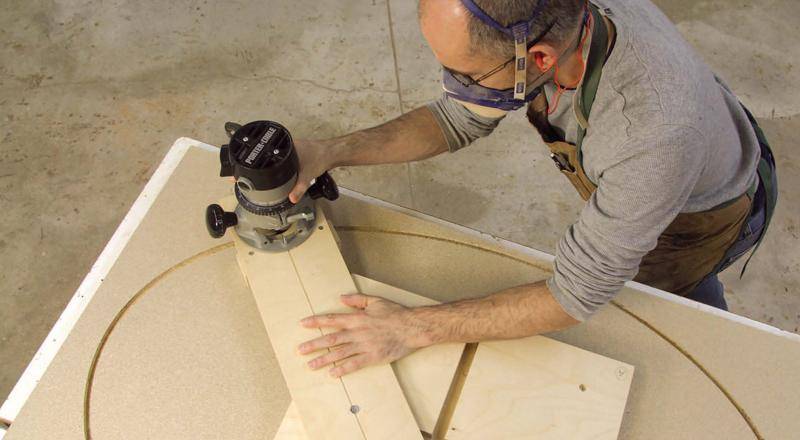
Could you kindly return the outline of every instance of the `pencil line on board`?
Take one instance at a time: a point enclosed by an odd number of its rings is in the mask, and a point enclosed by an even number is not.
[[[300,277],[298,269],[290,250],[288,253],[295,273],[303,291],[307,303],[313,315],[316,315],[304,284],[301,277]],[[343,378],[339,377],[338,378],[346,397],[352,408],[353,401],[344,383]],[[353,413],[356,419],[356,421],[363,438],[366,439],[367,437],[357,413]],[[326,334],[321,329],[318,329],[322,337]],[[328,352],[332,352],[330,348],[327,348]]]

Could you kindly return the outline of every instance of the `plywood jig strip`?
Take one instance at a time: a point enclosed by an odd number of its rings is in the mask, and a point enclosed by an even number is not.
[[[324,213],[318,209],[317,228],[303,244],[285,253],[268,253],[256,251],[240,241],[235,234],[230,233],[236,241],[237,257],[240,267],[252,291],[286,382],[309,438],[353,440],[421,439],[421,434],[390,365],[369,367],[338,379],[331,378],[326,370],[312,371],[305,363],[313,357],[298,355],[297,345],[326,333],[325,330],[303,328],[299,323],[302,318],[315,314],[348,312],[348,308],[340,303],[340,295],[357,292],[356,287],[338,248]]]

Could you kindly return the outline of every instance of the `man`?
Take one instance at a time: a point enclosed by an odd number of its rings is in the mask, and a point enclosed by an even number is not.
[[[391,362],[429,344],[518,338],[562,329],[587,319],[621,289],[624,283],[634,279],[725,310],[726,306],[717,273],[759,242],[775,204],[774,162],[762,134],[733,94],[698,57],[665,16],[648,0],[604,0],[601,6],[581,0],[421,0],[419,10],[421,29],[443,70],[445,95],[439,100],[380,126],[330,140],[297,142],[302,171],[290,199],[297,201],[314,177],[333,167],[414,161],[465,147],[477,138],[489,135],[507,112],[528,105],[528,117],[550,149],[552,159],[588,203],[557,245],[553,276],[545,282],[520,286],[479,298],[430,307],[407,308],[377,297],[357,294],[343,296],[342,303],[354,308],[354,313],[304,318],[302,325],[339,330],[299,346],[301,355],[321,351],[308,365],[315,369],[328,367],[335,378],[371,364]]]

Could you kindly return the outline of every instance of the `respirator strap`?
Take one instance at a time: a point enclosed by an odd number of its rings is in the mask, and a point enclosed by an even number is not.
[[[532,24],[546,6],[549,0],[542,0],[538,3],[531,16],[528,20],[518,22],[508,27],[502,25],[486,13],[472,0],[462,0],[462,4],[477,18],[482,21],[487,25],[513,38],[515,47],[515,74],[514,99],[520,100],[524,100],[526,96],[527,82],[527,42]]]
[[[519,23],[513,26],[512,31],[514,36],[515,50],[515,75],[514,98],[520,100],[524,100],[526,95],[527,77],[527,40],[529,32],[529,28],[528,23]]]

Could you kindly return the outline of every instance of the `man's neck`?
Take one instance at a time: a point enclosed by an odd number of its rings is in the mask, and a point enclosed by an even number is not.
[[[564,63],[560,64],[555,78],[556,82],[564,88],[570,89],[574,89],[578,87],[582,81],[584,70],[580,52],[576,50]]]
[[[584,73],[583,50],[576,50],[566,59],[564,63],[560,64],[555,78],[562,87],[569,89],[576,89],[582,82]],[[594,25],[606,26],[609,32],[609,38],[607,50],[610,51],[613,44],[615,35],[615,25],[607,18],[603,16],[603,21]],[[606,54],[609,56],[610,52]]]

